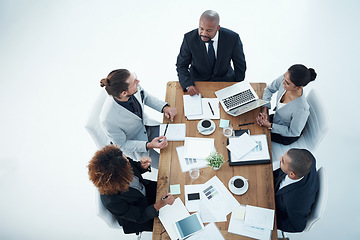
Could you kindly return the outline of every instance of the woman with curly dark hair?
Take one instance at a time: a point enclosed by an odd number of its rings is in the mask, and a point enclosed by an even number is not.
[[[116,218],[126,234],[131,233],[136,233],[144,231],[152,231],[153,225],[153,219],[158,216],[160,208],[166,205],[174,203],[174,197],[169,193],[163,196],[159,201],[155,202],[156,196],[156,189],[157,183],[146,179],[142,178],[141,174],[146,172],[151,162],[150,157],[144,157],[138,162],[126,157],[117,145],[109,145],[97,151],[91,160],[88,166],[89,172],[89,178],[98,189],[101,195],[101,200],[104,205]]]

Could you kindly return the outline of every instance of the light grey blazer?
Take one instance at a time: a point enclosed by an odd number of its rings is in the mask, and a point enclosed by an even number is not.
[[[155,126],[160,124],[160,123],[148,117],[144,111],[144,104],[160,112],[167,103],[156,98],[147,93],[139,84],[137,94],[134,95],[140,104],[142,109],[143,119],[142,119],[117,103],[115,101],[112,96],[108,96],[103,106],[100,116],[100,124],[103,130],[108,137],[110,141],[119,146],[126,156],[138,161],[143,156],[149,156],[149,153],[146,149],[146,145],[148,138],[145,126]]]
[[[271,132],[279,134],[286,137],[296,137],[301,135],[301,133],[305,126],[309,115],[309,105],[306,100],[305,94],[303,92],[302,96],[288,103],[279,109],[276,110],[274,115],[272,128]],[[266,105],[270,110],[271,106],[270,101],[273,94],[277,91],[277,96],[276,101],[279,101],[280,98],[285,91],[282,83],[285,75],[282,75],[265,88],[263,96],[263,99],[270,102]]]

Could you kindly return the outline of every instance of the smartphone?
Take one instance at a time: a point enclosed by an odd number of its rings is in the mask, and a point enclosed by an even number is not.
[[[189,195],[188,193],[188,198],[189,202],[191,200],[196,200],[200,199],[200,197],[199,193],[191,193]]]

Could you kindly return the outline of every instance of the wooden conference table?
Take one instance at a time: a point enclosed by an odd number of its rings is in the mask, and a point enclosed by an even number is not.
[[[200,169],[200,175],[198,179],[194,180],[190,178],[189,173],[182,173],[179,161],[177,156],[176,147],[185,145],[183,141],[170,142],[167,148],[161,150],[158,175],[157,192],[157,201],[163,195],[169,192],[170,185],[176,184],[180,184],[181,188],[181,195],[175,195],[174,197],[180,197],[185,204],[184,185],[201,184],[207,181],[215,175],[222,181],[227,188],[230,178],[237,175],[245,177],[249,183],[249,190],[242,196],[234,195],[240,204],[249,205],[272,209],[275,209],[274,189],[272,163],[266,164],[235,166],[230,167],[228,162],[225,162],[220,169],[216,171],[208,167]],[[184,115],[183,100],[183,91],[178,81],[167,82],[166,101],[170,106],[177,108],[177,114],[172,123],[186,123],[186,136],[191,137],[214,138],[216,150],[223,155],[225,160],[228,160],[227,143],[227,138],[223,135],[222,130],[219,126],[220,120],[213,120],[216,125],[216,131],[207,137],[198,132],[197,127],[198,120],[187,121]],[[259,113],[259,108],[236,117],[226,114],[220,105],[220,119],[228,119],[235,130],[241,129],[250,129],[251,135],[260,134],[266,134],[267,136],[270,154],[271,152],[271,145],[270,132],[267,128],[261,127],[255,124],[242,127],[238,127],[239,124],[254,122],[256,117]],[[202,96],[206,98],[216,98],[214,92],[225,87],[232,85],[235,82],[196,82],[196,85]],[[153,240],[161,240],[170,239],[165,229],[159,219],[155,217],[153,231]],[[235,234],[229,233],[227,231],[230,219],[230,213],[227,217],[227,222],[218,222],[216,224],[225,239],[250,239],[250,238]],[[251,83],[252,86],[261,99],[266,83]],[[277,239],[276,220],[271,239]],[[169,121],[164,117],[164,123]]]

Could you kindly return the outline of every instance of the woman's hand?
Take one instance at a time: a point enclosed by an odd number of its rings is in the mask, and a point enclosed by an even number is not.
[[[141,167],[144,169],[148,169],[149,165],[150,167],[151,162],[151,158],[146,156],[144,156],[140,159]]]
[[[161,199],[154,204],[154,208],[158,211],[159,211],[159,209],[168,204],[171,205],[172,205],[175,200],[173,196],[169,193],[168,193],[164,195],[163,195]]]
[[[271,124],[268,119],[268,115],[262,114],[264,113],[259,113],[259,114],[256,118],[256,122],[261,126],[263,126],[269,128],[271,127]]]

